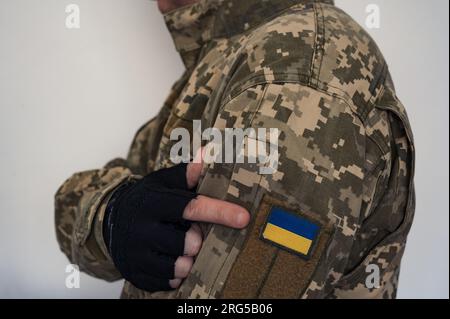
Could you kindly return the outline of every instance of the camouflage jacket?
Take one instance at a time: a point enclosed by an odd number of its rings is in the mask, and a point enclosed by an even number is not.
[[[168,154],[174,142],[169,139],[171,130],[181,127],[192,130],[192,120],[202,120],[203,127],[230,128],[278,128],[280,132],[278,172],[260,176],[257,164],[205,164],[204,174],[198,188],[198,193],[240,204],[252,213],[252,221],[247,229],[239,231],[216,225],[208,225],[203,245],[189,276],[177,291],[152,293],[139,290],[126,281],[122,297],[131,298],[394,298],[397,290],[400,264],[413,218],[415,205],[413,180],[414,170],[414,150],[412,134],[405,110],[397,97],[386,63],[375,42],[358,24],[329,0],[201,0],[194,4],[165,14],[165,20],[187,70],[174,86],[159,114],[137,132],[127,158],[113,160],[102,169],[78,173],[66,181],[56,193],[56,233],[62,251],[86,273],[109,281],[121,278],[105,249],[101,228],[105,206],[113,191],[125,181],[171,165]],[[309,258],[304,258],[259,239],[268,211],[275,205],[320,224],[320,232]],[[368,269],[379,270],[379,285],[367,285]]]

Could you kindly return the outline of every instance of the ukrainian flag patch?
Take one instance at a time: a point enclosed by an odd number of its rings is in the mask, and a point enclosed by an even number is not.
[[[300,255],[305,258],[309,258],[312,252],[320,231],[320,226],[317,224],[305,218],[287,211],[279,207],[272,207],[267,219],[266,223],[261,234],[262,239],[276,245],[277,246]]]

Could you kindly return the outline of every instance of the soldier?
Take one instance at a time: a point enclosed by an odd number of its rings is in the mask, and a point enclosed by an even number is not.
[[[158,4],[186,68],[184,75],[177,81],[158,115],[137,132],[127,158],[113,160],[102,169],[75,174],[63,184],[56,194],[56,228],[58,241],[63,252],[86,273],[109,281],[125,278],[123,298],[396,298],[400,265],[415,209],[414,185],[414,152],[413,137],[405,110],[397,96],[385,61],[376,44],[362,28],[329,0],[188,0],[182,1],[160,0]],[[170,151],[175,142],[169,138],[174,128],[185,128],[192,131],[193,120],[201,120],[202,127],[224,128],[277,128],[280,132],[278,170],[272,174],[260,175],[260,164],[244,163],[174,165],[170,159]]]

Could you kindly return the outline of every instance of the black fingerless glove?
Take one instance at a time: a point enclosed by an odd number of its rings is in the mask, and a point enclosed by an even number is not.
[[[188,188],[186,177],[187,164],[182,164],[174,167],[153,172],[142,179],[124,184],[116,190],[108,204],[103,225],[103,233],[106,245],[116,267],[125,279],[138,288],[152,292],[166,290],[170,290],[169,280],[174,279],[175,263],[176,259],[184,254],[184,247],[185,235],[191,224],[182,218],[183,212],[188,203],[198,195]]]

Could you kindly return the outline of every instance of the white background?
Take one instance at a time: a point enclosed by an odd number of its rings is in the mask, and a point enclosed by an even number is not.
[[[80,289],[66,289],[65,282],[67,259],[57,248],[53,223],[53,195],[60,184],[74,172],[100,167],[113,157],[125,155],[135,131],[157,112],[171,85],[182,73],[182,65],[155,3],[144,0],[0,0],[0,268],[0,298],[115,298],[119,296],[122,282],[111,284],[82,275]],[[399,293],[400,298],[449,298],[449,207],[448,203],[449,157],[448,42],[449,4],[447,0],[341,0],[336,3],[363,24],[366,4],[375,3],[381,7],[381,29],[369,31],[378,42],[388,61],[397,87],[398,94],[408,109],[417,142],[417,211],[403,263]],[[81,30],[65,29],[65,6],[71,3],[79,4],[81,9]]]

